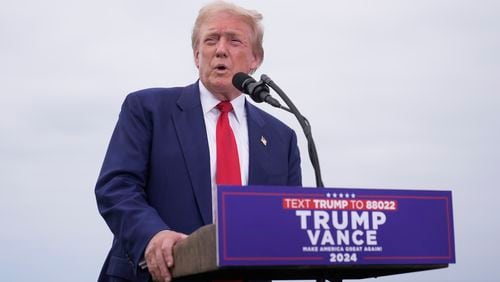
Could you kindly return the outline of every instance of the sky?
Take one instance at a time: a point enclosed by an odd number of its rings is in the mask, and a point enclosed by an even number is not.
[[[452,190],[457,263],[444,269],[380,278],[376,281],[498,281],[500,270],[497,266],[500,221],[497,216],[500,174],[500,1],[429,0],[331,1],[273,1],[255,0],[233,2],[263,13],[265,61],[254,77],[266,73],[284,90],[311,123],[318,151],[325,185],[333,187]],[[188,85],[197,79],[190,43],[190,33],[199,8],[209,1],[112,0],[62,1],[0,0],[0,227],[0,272],[4,281],[95,281],[112,240],[111,233],[97,211],[93,189],[122,101],[128,93],[144,88]],[[304,186],[315,186],[314,177],[301,129],[293,116],[261,104],[261,108],[275,115],[297,131],[301,151]]]

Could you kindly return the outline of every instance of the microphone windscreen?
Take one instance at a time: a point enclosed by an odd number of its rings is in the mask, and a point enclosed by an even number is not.
[[[247,74],[242,72],[237,72],[233,77],[232,82],[233,86],[243,93],[247,93],[248,90],[246,89],[245,88],[246,83],[245,83],[248,79],[255,81],[252,77]]]

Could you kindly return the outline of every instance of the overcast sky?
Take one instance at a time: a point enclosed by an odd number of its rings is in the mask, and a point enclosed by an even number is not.
[[[500,222],[498,215],[500,172],[500,1],[387,0],[377,1],[249,1],[234,2],[263,12],[265,29],[265,62],[255,75],[266,73],[283,88],[312,124],[326,187],[433,189],[453,191],[457,263],[446,269],[381,278],[376,281],[495,281],[500,275],[498,264]],[[111,1],[0,0],[0,271],[3,281],[95,281],[111,242],[111,233],[97,211],[93,189],[122,101],[127,93],[147,87],[187,85],[197,79],[190,43],[190,33],[198,10],[206,1]],[[314,186],[314,177],[300,128],[292,116],[261,105],[298,131],[305,186]]]

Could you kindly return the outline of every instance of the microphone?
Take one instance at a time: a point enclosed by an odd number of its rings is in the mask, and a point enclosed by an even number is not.
[[[247,74],[242,72],[237,72],[233,77],[232,82],[233,86],[243,93],[248,94],[255,102],[260,103],[265,102],[275,107],[281,108],[279,101],[272,97],[269,92],[269,87],[262,81],[258,82],[253,78]]]

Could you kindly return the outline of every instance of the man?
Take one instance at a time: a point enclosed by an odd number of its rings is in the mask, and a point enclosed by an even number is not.
[[[113,243],[100,275],[99,281],[148,281],[151,277],[155,281],[171,281],[169,267],[173,266],[172,248],[176,243],[201,226],[212,223],[211,195],[217,184],[286,185],[301,186],[300,162],[295,133],[281,122],[247,102],[242,94],[232,86],[232,76],[238,72],[253,73],[263,61],[261,14],[224,2],[214,2],[201,9],[193,30],[192,41],[195,63],[199,71],[199,81],[187,87],[146,89],[128,95],[123,104],[119,119],[112,137],[95,190],[99,210],[114,235]],[[149,268],[142,270],[138,265],[143,259]]]

